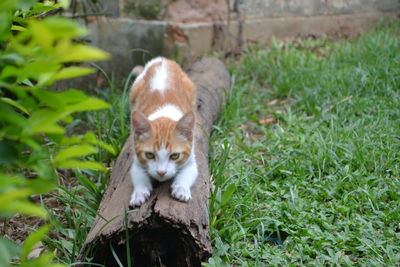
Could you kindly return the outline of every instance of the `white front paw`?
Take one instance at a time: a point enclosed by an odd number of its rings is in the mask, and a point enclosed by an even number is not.
[[[191,193],[190,188],[185,187],[180,185],[172,185],[172,193],[171,193],[174,198],[180,201],[186,202],[190,200],[192,197],[191,198]]]
[[[134,206],[139,206],[145,202],[148,198],[150,195],[150,190],[146,188],[142,188],[144,189],[135,189],[131,195],[130,206],[136,207]]]

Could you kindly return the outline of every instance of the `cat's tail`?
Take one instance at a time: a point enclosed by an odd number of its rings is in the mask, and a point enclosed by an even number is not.
[[[138,76],[144,71],[144,67],[140,65],[135,66],[132,70],[131,73],[137,77]]]
[[[131,75],[134,75],[136,77],[135,80],[138,79],[139,75],[143,73],[144,69],[144,67],[140,65],[136,65],[131,71]],[[130,94],[129,98],[131,103],[133,103],[135,98],[136,98],[135,89],[135,83],[133,83],[131,88],[130,90]]]

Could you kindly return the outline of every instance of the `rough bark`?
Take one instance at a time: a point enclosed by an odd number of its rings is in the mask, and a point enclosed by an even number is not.
[[[230,77],[225,66],[218,60],[211,58],[202,58],[197,60],[186,69],[186,71],[198,88],[197,108],[196,113],[197,123],[194,134],[196,159],[200,175],[192,189],[192,199],[187,203],[180,202],[170,197],[170,182],[162,183],[153,191],[149,200],[139,208],[130,211],[128,205],[132,189],[129,171],[132,161],[132,137],[129,137],[120,154],[112,171],[110,181],[100,205],[99,213],[82,249],[80,258],[84,259],[88,255],[92,257],[94,262],[103,264],[107,266],[118,266],[112,251],[113,250],[125,267],[128,260],[126,242],[128,238],[132,266],[200,266],[202,261],[206,261],[212,252],[209,231],[209,216],[207,202],[209,197],[211,184],[209,175],[208,158],[209,134],[230,89]]]

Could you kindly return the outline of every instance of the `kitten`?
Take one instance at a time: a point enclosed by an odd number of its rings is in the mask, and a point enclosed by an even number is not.
[[[194,153],[193,134],[195,122],[195,107],[197,88],[176,62],[159,56],[147,63],[142,71],[135,81],[131,89],[130,100],[133,106],[131,116],[131,123],[134,140],[134,160],[130,171],[134,189],[131,196],[130,206],[139,206],[147,200],[152,190],[152,179],[162,182],[173,178],[171,186],[171,195],[178,200],[186,202],[192,198],[190,189],[198,176],[198,172]]]

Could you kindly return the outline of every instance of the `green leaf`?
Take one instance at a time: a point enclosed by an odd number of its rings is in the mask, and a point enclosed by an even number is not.
[[[62,162],[69,159],[81,157],[89,155],[94,153],[97,152],[97,148],[91,145],[87,144],[80,144],[82,145],[77,145],[69,147],[59,152],[54,159],[55,162],[57,166]]]
[[[77,22],[73,20],[66,18],[57,16],[50,16],[45,19],[42,22],[45,26],[54,36],[62,38],[67,38],[65,37],[71,38],[86,36],[88,31]]]
[[[52,92],[48,90],[40,89],[36,90],[35,89],[32,93],[40,100],[40,105],[51,107],[55,109],[59,109],[65,106],[65,102],[60,93]]]
[[[35,112],[32,115],[28,120],[28,124],[25,126],[24,133],[29,135],[41,133],[62,134],[66,131],[64,128],[56,124],[57,121],[66,116],[66,115],[56,111],[49,109],[40,109]]]
[[[68,51],[62,55],[60,55],[60,62],[81,62],[95,60],[105,60],[109,58],[109,54],[98,48],[90,46],[78,44],[70,47]]]
[[[236,185],[234,184],[230,184],[227,188],[222,195],[221,202],[221,206],[225,205],[226,204],[232,199],[233,195],[236,190]]]
[[[51,82],[51,78],[57,71],[61,69],[62,65],[58,63],[53,61],[47,60],[39,60],[41,61],[36,61],[28,64],[25,68],[21,69],[19,69],[19,81],[23,81],[21,80],[28,78],[32,78],[36,80],[41,84],[45,84],[46,83]]]
[[[11,0],[2,0],[0,3],[0,12],[8,13],[9,12],[13,9],[14,9],[16,5],[18,2],[19,1]]]
[[[18,213],[23,214],[27,216],[32,216],[39,217],[45,219],[47,218],[47,214],[45,210],[42,208],[28,201],[17,201],[17,200],[12,203],[8,203],[8,204],[2,207],[0,207],[0,210],[4,212],[10,212],[14,214]]]
[[[27,198],[31,193],[31,190],[27,189],[15,189],[15,190],[4,192],[0,196],[0,211],[4,212],[19,213],[31,216],[35,216],[43,218],[47,217],[46,211],[42,208],[28,201]]]
[[[11,18],[10,14],[5,14],[1,12],[1,10],[4,10],[2,6],[4,5],[2,4],[4,3],[0,2],[0,43],[1,42],[8,39],[11,34],[9,30],[9,28],[11,24]],[[11,0],[7,0],[9,1]]]
[[[67,67],[69,68],[64,68],[62,69],[57,73],[53,77],[54,80],[59,80],[73,78],[90,74],[96,71],[92,68],[82,67]]]
[[[47,134],[63,134],[65,133],[65,129],[62,127],[56,124],[40,124],[42,125],[37,125],[37,126],[33,128],[31,133],[34,134],[46,133]]]
[[[12,25],[11,28],[11,30],[16,31],[26,31],[26,28],[22,26],[16,25]]]
[[[10,65],[9,65],[5,67],[4,68],[0,74],[0,80],[5,80],[6,78],[15,77],[19,77],[21,71],[22,70],[14,66]]]
[[[6,205],[10,205],[10,201],[11,203],[12,201],[25,198],[29,196],[31,192],[29,189],[20,189],[22,190],[17,190],[9,191],[0,195],[0,210],[2,210]]]
[[[18,113],[12,108],[8,105],[1,102],[0,103],[0,119],[4,120],[4,121],[13,125],[18,125],[16,126],[22,127],[26,125],[27,124],[27,120],[25,117]]]
[[[12,258],[16,256],[19,256],[21,252],[21,247],[17,244],[15,242],[11,241],[6,238],[2,237],[0,237],[0,258],[3,263],[4,264],[9,263]]]
[[[59,93],[58,94],[63,100],[66,104],[73,104],[81,102],[89,98],[86,94],[81,91],[74,89],[70,89]]]
[[[4,188],[4,187],[12,185],[13,186],[19,186],[25,184],[27,180],[25,178],[17,176],[12,176],[0,173],[0,188]]]
[[[110,145],[106,143],[102,142],[98,140],[93,132],[90,131],[85,134],[86,135],[80,136],[63,137],[60,143],[60,145],[65,146],[73,145],[85,142],[94,145],[96,145],[106,150],[115,155],[116,154],[116,150]]]
[[[48,225],[43,225],[45,226],[40,227],[37,231],[29,235],[26,239],[23,244],[22,250],[21,261],[23,263],[25,263],[30,252],[37,243],[44,239],[44,238],[50,230],[52,226]]]
[[[57,181],[52,179],[37,178],[35,179],[29,179],[26,183],[28,188],[30,188],[34,194],[43,194],[49,192],[53,190],[57,187]]]
[[[50,30],[42,21],[32,20],[29,23],[29,29],[33,39],[43,50],[47,51],[51,51],[51,48],[55,37]]]
[[[68,160],[58,163],[58,167],[63,168],[76,168],[87,169],[104,171],[107,169],[104,166],[99,163],[91,161],[85,161],[71,160]]]
[[[110,107],[110,105],[104,101],[96,98],[88,98],[86,100],[76,104],[70,105],[68,107],[68,113],[70,113],[82,111],[96,110],[108,108]]]
[[[43,3],[38,2],[38,3],[35,4],[32,9],[29,10],[28,15],[29,16],[36,16],[40,14],[41,13],[48,12],[59,8],[56,6],[50,5]]]
[[[0,100],[1,101],[8,104],[13,106],[24,112],[25,114],[29,115],[29,113],[27,109],[20,104],[13,100],[9,98],[3,97],[1,97]]]
[[[116,151],[113,146],[110,145],[104,142],[102,142],[98,141],[97,144],[102,148],[106,150],[111,153],[111,154],[116,155],[117,152]]]
[[[28,79],[25,79],[21,81],[21,84],[26,85],[32,87],[34,86],[32,82]]]
[[[100,191],[98,186],[87,177],[83,175],[77,175],[77,177],[81,184],[83,185],[92,192],[97,195],[101,198],[101,195],[99,191]]]
[[[97,140],[96,135],[91,131],[90,131],[86,133],[85,134],[83,137],[84,140],[91,143],[94,142],[98,141]]]
[[[57,181],[57,177],[56,173],[54,169],[51,165],[50,163],[50,159],[49,150],[48,152],[46,148],[45,151],[42,152],[41,156],[47,160],[41,160],[40,162],[36,162],[34,166],[33,167],[34,171],[36,172],[38,176],[37,178],[54,182]]]
[[[61,142],[60,140],[60,145],[63,146],[69,146],[77,144],[82,142],[83,138],[82,136],[78,136],[74,135],[74,136],[67,137],[69,136],[63,136]]]
[[[22,64],[20,63],[24,62],[24,58],[22,57],[17,53],[7,53],[9,54],[0,55],[0,62],[7,64],[15,64],[13,65]]]
[[[116,150],[110,145],[106,143],[102,142],[98,140],[93,132],[87,132],[83,137],[85,141],[91,144],[93,144],[97,145],[113,154],[114,155],[116,154]]]
[[[74,120],[73,116],[68,115],[68,116],[65,117],[61,119],[62,121],[63,122],[67,124],[69,124],[73,122]]]
[[[19,156],[18,144],[16,141],[5,139],[4,139],[0,141],[0,167],[5,166],[9,166],[15,162],[19,159],[20,155]]]

